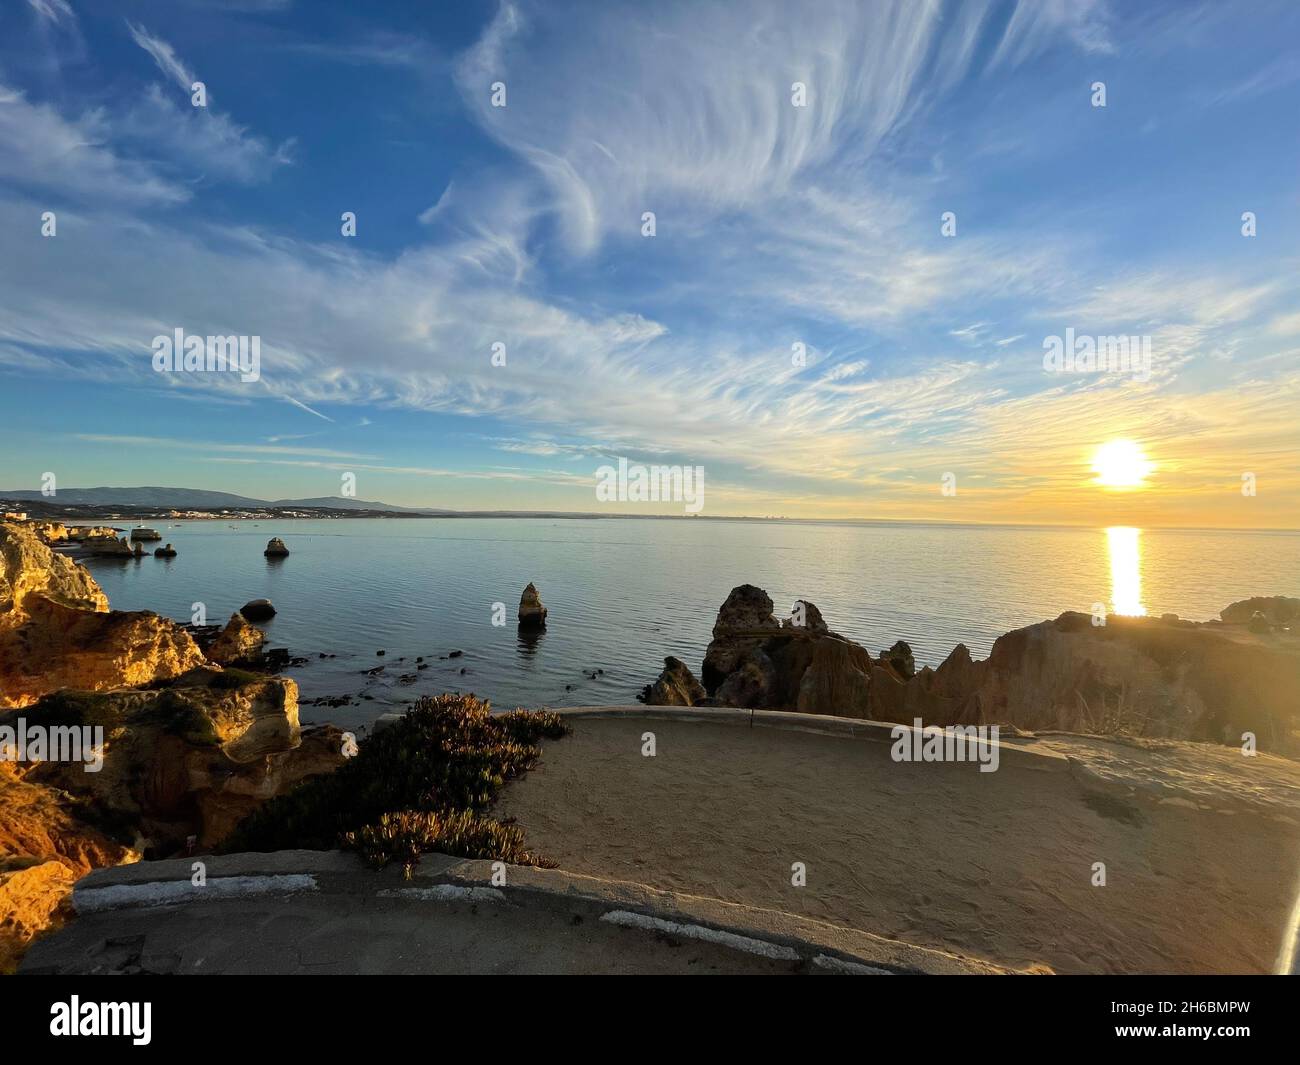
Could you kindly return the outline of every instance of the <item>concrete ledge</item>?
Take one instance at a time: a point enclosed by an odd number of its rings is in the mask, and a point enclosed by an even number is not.
[[[91,915],[124,908],[199,906],[224,899],[284,897],[306,892],[347,914],[364,915],[368,900],[377,898],[430,905],[465,902],[578,915],[627,927],[682,936],[765,958],[801,962],[810,969],[842,973],[991,974],[1011,971],[998,966],[787,913],[654,889],[643,885],[530,867],[505,866],[502,884],[497,863],[438,854],[425,854],[411,881],[405,881],[396,865],[377,873],[348,852],[296,851],[209,856],[140,863],[97,870],[77,882],[72,900],[79,913]],[[190,880],[194,861],[206,863],[207,885],[197,888]]]
[[[580,719],[636,719],[736,725],[868,740],[891,744],[895,742],[894,729],[903,728],[910,734],[917,731],[914,726],[890,722],[794,712],[721,707],[676,707],[634,704],[560,708],[548,708],[562,717]],[[1037,744],[1035,737],[1000,737],[993,745],[999,748],[999,759],[1008,754],[1016,767],[1061,772],[1069,772],[1069,759],[1064,755]]]
[[[1005,974],[1014,971],[980,960],[967,958],[788,913],[703,897],[659,890],[640,884],[579,875],[559,870],[506,866],[505,885],[498,885],[513,904],[581,912],[601,920],[610,912],[628,912],[659,921],[706,930],[725,938],[697,934],[692,937],[726,943],[725,936],[755,940],[790,951],[810,965],[819,954],[844,963],[894,973],[931,974]],[[416,879],[478,887],[492,882],[494,862],[465,860],[438,873],[421,865],[416,868]]]

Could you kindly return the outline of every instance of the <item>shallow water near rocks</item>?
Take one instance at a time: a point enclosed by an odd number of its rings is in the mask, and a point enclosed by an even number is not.
[[[210,621],[222,622],[249,599],[270,598],[279,613],[265,628],[269,647],[284,647],[307,662],[287,671],[301,686],[301,719],[357,727],[419,695],[450,691],[475,692],[499,708],[630,703],[672,653],[697,671],[719,606],[733,586],[751,582],[768,590],[781,617],[802,597],[816,603],[831,627],[877,653],[901,637],[912,645],[918,665],[937,666],[958,641],[982,658],[1002,632],[1103,602],[1110,608],[1207,620],[1230,602],[1254,595],[1300,595],[1300,533],[1193,530],[1124,530],[913,524],[634,519],[480,519],[460,518],[154,522],[178,557],[86,561],[116,610],[148,609],[187,623],[201,601]],[[534,581],[550,614],[546,631],[525,639],[514,625],[520,592]],[[269,562],[261,553],[272,536],[282,536],[292,554]],[[345,695],[351,706],[313,706],[311,700]],[[506,626],[492,625],[495,603],[505,604]]]

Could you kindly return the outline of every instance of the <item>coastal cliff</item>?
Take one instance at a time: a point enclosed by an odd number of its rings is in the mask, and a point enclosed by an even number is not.
[[[1224,608],[1220,618],[1200,624],[1170,615],[1160,618],[1111,616],[1096,625],[1092,616],[1072,612],[999,636],[986,660],[975,660],[960,643],[937,669],[914,669],[910,647],[902,641],[877,655],[830,629],[813,603],[799,602],[792,618],[777,620],[768,593],[750,584],[733,589],[719,611],[701,670],[702,686],[677,658],[641,696],[650,705],[713,705],[785,710],[907,723],[919,718],[926,724],[997,724],[1024,729],[1145,736],[1239,744],[1251,732],[1260,748],[1283,754],[1300,753],[1296,735],[1300,690],[1300,636],[1291,620],[1300,616],[1300,600],[1277,597],[1244,601]]]
[[[55,919],[74,879],[93,868],[214,846],[263,801],[285,792],[310,775],[335,769],[342,761],[341,731],[327,725],[305,730],[298,724],[298,687],[291,679],[228,668],[207,659],[185,629],[152,613],[111,611],[103,592],[85,569],[52,551],[31,527],[4,522],[0,527],[0,709],[0,728],[12,746],[16,737],[51,736],[57,729],[84,739],[76,760],[8,749],[0,761],[0,968],[38,931]],[[261,632],[233,619],[213,653],[226,661],[249,659],[261,646]]]

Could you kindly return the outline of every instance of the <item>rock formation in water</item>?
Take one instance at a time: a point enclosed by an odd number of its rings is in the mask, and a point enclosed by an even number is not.
[[[797,603],[794,618],[777,622],[767,593],[751,584],[734,588],[720,609],[702,665],[703,698],[681,680],[690,670],[667,669],[642,695],[653,705],[715,705],[788,710],[907,723],[919,718],[927,724],[997,724],[1021,728],[1150,736],[1242,744],[1244,733],[1253,733],[1260,748],[1300,754],[1300,634],[1289,622],[1300,617],[1300,600],[1279,598],[1247,600],[1224,609],[1221,620],[1200,624],[1168,616],[1160,619],[1114,616],[1098,627],[1090,615],[1071,613],[1002,635],[985,661],[974,661],[965,645],[958,645],[938,668],[916,670],[910,645],[901,640],[875,658],[853,641],[830,631],[813,604]]]
[[[684,663],[672,656],[666,656],[664,669],[654,683],[645,687],[637,699],[649,705],[670,706],[697,706],[707,695],[706,691]]]
[[[257,599],[244,604],[238,612],[249,621],[264,621],[269,620],[275,616],[277,612],[270,600],[264,599]]]
[[[518,610],[518,626],[525,629],[539,629],[546,625],[547,611],[534,584],[530,582],[523,591]]]
[[[269,540],[264,553],[265,557],[284,557],[288,556],[290,552],[282,539],[278,537],[274,537]]]
[[[224,666],[253,664],[260,660],[266,635],[253,625],[241,614],[236,612],[222,631],[206,650],[207,659]]]
[[[155,557],[165,558],[176,557],[178,553],[169,542],[163,547],[157,548],[154,552]]]

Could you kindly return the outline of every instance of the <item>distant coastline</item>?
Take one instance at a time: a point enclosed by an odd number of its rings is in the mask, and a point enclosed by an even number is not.
[[[21,513],[32,519],[64,521],[70,524],[194,520],[237,521],[417,518],[575,520],[620,519],[808,524],[1048,529],[1101,529],[1105,524],[961,521],[926,518],[854,518],[662,513],[635,513],[624,511],[468,510],[405,507],[376,501],[365,501],[336,497],[269,501],[188,488],[125,488],[63,489],[53,498],[28,490],[0,491],[0,515]],[[1213,532],[1296,533],[1297,527],[1266,527],[1149,525],[1143,528]],[[215,502],[204,502],[204,497],[213,497]]]

